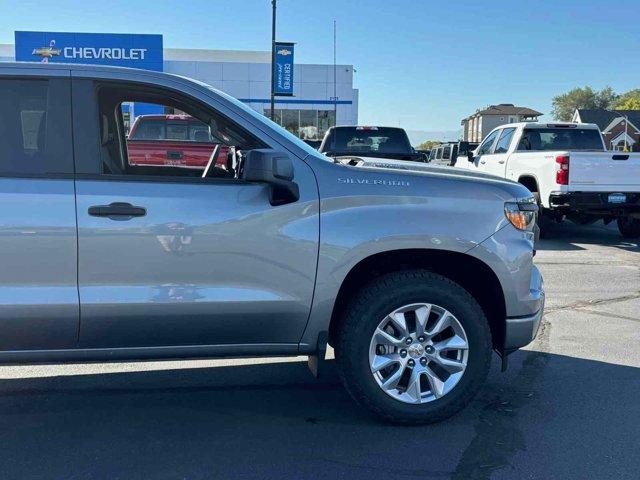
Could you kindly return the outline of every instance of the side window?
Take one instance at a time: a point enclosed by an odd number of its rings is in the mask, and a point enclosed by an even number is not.
[[[478,150],[477,155],[485,155],[491,153],[492,147],[495,140],[498,135],[502,130],[496,130],[489,134],[482,143]]]
[[[95,164],[99,173],[106,175],[118,175],[172,177],[203,177],[236,178],[238,151],[265,147],[259,140],[227,118],[214,111],[211,107],[172,91],[165,91],[156,87],[110,83],[96,85],[94,89],[97,100],[96,122],[99,127],[99,165]],[[126,133],[125,113],[130,113],[131,130]],[[144,115],[136,115],[136,105],[144,105]]]
[[[72,174],[74,170],[71,130],[70,87],[69,81],[65,79],[0,79],[0,137],[2,144],[0,151],[0,175],[9,176],[59,174]]]
[[[129,135],[129,140],[152,140],[154,141],[166,139],[166,121],[163,119],[148,118],[144,117],[139,117],[135,125],[132,129]]]
[[[515,128],[505,128],[502,132],[494,150],[494,153],[498,154],[499,153],[505,153],[508,151],[513,135],[515,131]]]
[[[442,158],[445,159],[450,159],[451,157],[451,146],[445,146],[443,150],[443,154]]]

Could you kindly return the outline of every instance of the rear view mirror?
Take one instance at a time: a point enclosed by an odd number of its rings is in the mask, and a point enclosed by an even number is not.
[[[256,149],[248,152],[243,162],[241,178],[249,182],[267,183],[271,186],[270,201],[271,205],[280,205],[297,201],[299,198],[299,192],[298,185],[293,182],[294,174],[294,166],[288,154],[268,149]]]

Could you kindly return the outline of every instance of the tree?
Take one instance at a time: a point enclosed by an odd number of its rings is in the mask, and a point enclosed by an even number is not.
[[[614,103],[618,97],[611,87],[606,87],[599,91],[595,91],[589,86],[581,88],[579,87],[553,98],[552,103],[553,107],[552,114],[556,120],[565,121],[570,121],[576,108],[577,109],[612,108]]]
[[[640,110],[640,89],[633,89],[619,96],[616,101],[613,108],[619,110]]]
[[[430,150],[436,146],[440,145],[441,141],[432,140],[428,140],[423,142],[416,147],[417,150]]]

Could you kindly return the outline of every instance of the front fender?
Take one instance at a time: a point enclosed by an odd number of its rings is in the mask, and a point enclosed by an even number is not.
[[[336,299],[342,284],[349,273],[356,265],[367,258],[380,253],[407,249],[440,250],[464,253],[472,250],[504,225],[503,200],[496,198],[495,192],[482,190],[474,196],[461,195],[454,198],[454,193],[438,183],[428,196],[374,195],[362,195],[338,196],[321,200],[320,240],[318,268],[315,291],[308,323],[300,343],[300,352],[304,354],[312,352],[316,349],[318,335],[328,330]]]

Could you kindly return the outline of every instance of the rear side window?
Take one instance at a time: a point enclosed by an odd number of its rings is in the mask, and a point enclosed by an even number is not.
[[[518,145],[518,151],[543,151],[564,150],[603,151],[603,146],[599,131],[595,129],[561,128],[536,128],[534,129],[525,129]]]
[[[133,140],[166,140],[166,123],[164,120],[146,119],[141,119],[130,137]]]
[[[187,142],[196,142],[215,143],[209,132],[209,127],[204,123],[196,119],[184,120],[169,120],[153,118],[141,118],[129,137],[130,140],[156,141],[165,140]]]
[[[70,106],[70,90],[69,81],[65,79],[36,80],[24,79],[0,79],[0,175],[11,176],[54,174],[73,174],[73,165]]]
[[[450,159],[451,157],[451,148],[450,146],[446,146],[445,148],[444,146],[442,158],[445,159]]]
[[[494,153],[498,154],[499,153],[505,153],[508,151],[515,129],[516,128],[505,128],[502,133],[498,141],[494,150]]]

